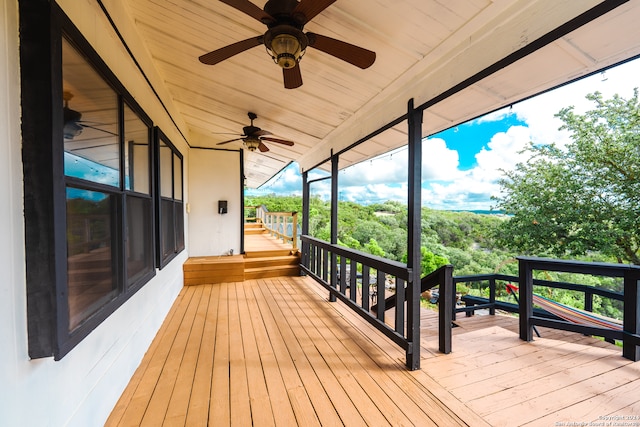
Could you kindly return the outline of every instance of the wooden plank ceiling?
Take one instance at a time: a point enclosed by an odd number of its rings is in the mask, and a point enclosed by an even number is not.
[[[249,124],[248,111],[259,115],[254,124],[280,138],[295,141],[293,148],[268,142],[269,152],[245,152],[245,172],[248,187],[258,187],[293,160],[306,170],[325,161],[329,156],[406,113],[408,99],[414,98],[417,106],[427,102],[595,7],[624,3],[604,15],[548,44],[528,57],[498,71],[447,99],[432,106],[425,112],[423,135],[427,136],[511,103],[640,54],[640,40],[636,26],[640,19],[640,2],[571,0],[338,0],[306,24],[304,30],[339,39],[375,51],[377,56],[372,67],[362,70],[316,49],[308,49],[300,64],[304,84],[298,89],[284,89],[281,69],[271,59],[263,46],[257,46],[215,65],[205,65],[198,61],[199,56],[238,41],[262,35],[267,28],[260,22],[218,0],[127,0],[122,4],[115,0],[106,0],[107,9],[124,9],[134,25],[171,100],[169,110],[175,113],[192,147],[242,149],[242,140],[217,147],[218,143],[240,135],[243,127]],[[405,125],[401,123],[395,130],[381,134],[365,147],[341,159],[340,168],[345,167],[406,144]],[[267,1],[255,0],[254,4],[262,8]]]

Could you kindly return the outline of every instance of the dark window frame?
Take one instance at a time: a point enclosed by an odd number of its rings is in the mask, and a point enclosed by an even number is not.
[[[29,354],[31,358],[54,357],[55,361],[61,359],[148,282],[156,274],[155,255],[155,187],[153,122],[137,103],[70,20],[54,2],[38,0],[19,0],[23,151],[26,271]],[[65,175],[64,166],[62,89],[63,83],[62,38],[71,44],[112,88],[117,95],[119,123],[120,181],[119,188]],[[70,332],[67,259],[67,219],[66,208],[68,187],[100,192],[114,196],[111,236],[114,258],[112,262],[113,280],[117,284],[115,297],[88,316]],[[149,194],[126,190],[124,157],[125,139],[123,116],[125,105],[137,115],[147,128],[148,143]],[[129,283],[125,250],[128,198],[141,200],[149,206],[148,265]]]
[[[154,151],[155,163],[153,168],[156,172],[156,196],[155,200],[156,234],[156,262],[159,268],[162,269],[181,252],[185,249],[184,238],[184,157],[167,136],[157,125],[154,129]],[[162,142],[172,151],[171,172],[171,197],[164,197],[162,194],[161,183],[162,177],[160,147]],[[165,254],[164,249],[167,240],[163,233],[163,203],[170,203],[172,209],[173,237],[173,247],[172,251]],[[181,169],[180,192],[180,199],[176,199],[175,167],[174,158],[179,160]]]

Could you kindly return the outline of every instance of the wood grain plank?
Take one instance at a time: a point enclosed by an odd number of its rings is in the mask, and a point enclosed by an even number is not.
[[[324,350],[328,352],[334,350],[341,355],[340,362],[368,395],[373,405],[379,409],[388,423],[392,425],[419,425],[423,426],[436,425],[419,406],[411,404],[406,391],[397,385],[374,361],[375,354],[366,353],[353,342],[360,340],[363,336],[352,336],[353,331],[339,325],[332,310],[324,309],[317,304],[299,295],[293,299],[301,310],[314,314],[314,323],[308,327],[313,328],[329,347]],[[341,369],[342,365],[338,364],[331,369]],[[357,400],[364,407],[366,400]],[[320,342],[319,338],[313,342]]]
[[[218,311],[213,369],[209,412],[209,419],[211,423],[215,422],[221,425],[230,425],[231,420],[230,399],[229,340],[229,289],[228,284],[223,283],[219,285],[220,289]]]
[[[186,308],[183,304],[186,298],[190,298],[192,293],[181,292],[174,303],[156,336],[152,342],[145,356],[136,370],[126,389],[124,391],[106,422],[105,426],[120,425],[134,425],[139,424],[146,408],[146,403],[143,405],[141,399],[137,398],[138,404],[132,406],[132,400],[145,392],[144,387],[140,387],[141,383],[145,380],[146,384],[150,386],[150,382],[145,377],[154,377],[154,372],[149,370],[152,360],[156,360],[162,358],[161,354],[168,352],[168,347],[165,348],[162,343],[166,341],[167,334],[174,322],[181,318]],[[133,421],[126,421],[132,419],[133,417]]]
[[[206,286],[209,290],[209,298],[207,304],[208,309],[206,313],[201,345],[199,351],[191,395],[189,403],[185,425],[190,426],[202,426],[207,425],[209,412],[209,400],[211,393],[212,377],[214,357],[216,332],[218,321],[217,317],[218,311],[220,288],[219,286]]]
[[[194,291],[191,299],[180,324],[175,334],[175,338],[171,344],[169,352],[165,360],[147,409],[140,425],[143,426],[157,426],[163,423],[170,399],[174,389],[182,361],[184,357],[184,352],[195,317],[197,307],[202,296],[203,291],[203,287],[197,287]]]
[[[194,295],[194,292],[184,292],[183,297],[178,300],[175,304],[176,310],[170,320],[166,319],[161,330],[156,338],[157,346],[155,350],[148,359],[148,364],[139,366],[141,377],[137,385],[133,396],[127,405],[123,415],[117,425],[136,426],[141,424],[150,403],[150,399],[154,392],[167,359],[181,324]]]
[[[228,288],[229,296],[229,361],[230,405],[231,425],[246,426],[251,425],[252,422],[248,380],[246,366],[247,360],[245,356],[242,340],[242,334],[239,325],[240,319],[238,303],[238,296],[236,292],[236,284],[229,284]]]
[[[195,308],[195,314],[182,359],[168,406],[166,412],[164,424],[173,425],[185,425],[187,411],[193,392],[197,362],[203,340],[203,334],[205,325],[205,321],[211,292],[211,287],[200,287],[201,295]]]
[[[290,353],[296,369],[306,391],[314,407],[321,425],[339,425],[343,424],[339,411],[334,405],[334,403],[340,403],[332,400],[317,375],[317,372],[309,361],[304,351],[303,344],[299,342],[294,330],[289,324],[280,306],[283,302],[279,300],[278,284],[270,280],[270,286],[260,286],[259,288],[268,305],[271,310],[284,343]],[[257,283],[264,283],[260,279]]]
[[[255,333],[252,322],[247,302],[247,295],[245,291],[245,284],[236,283],[235,287],[238,304],[238,316],[239,314],[238,332],[241,336],[242,340],[243,352],[245,359],[246,372],[252,419],[254,424],[258,423],[265,426],[271,426],[275,425],[274,414],[271,406],[262,364],[257,346]]]
[[[246,287],[245,292],[248,314],[251,324],[251,329],[255,338],[255,342],[263,370],[264,379],[273,414],[275,424],[279,426],[287,426],[296,424],[296,416],[293,409],[293,403],[289,399],[284,380],[284,374],[276,356],[265,326],[271,322],[263,317],[259,308],[254,289],[258,285],[254,282],[249,282],[250,286]],[[310,404],[312,416],[311,419],[305,418],[303,425],[311,425],[314,419],[317,425],[317,420]],[[287,352],[283,357],[290,360]]]
[[[290,402],[292,411],[298,425],[320,425],[312,400],[306,391],[294,362],[293,357],[286,345],[273,313],[260,288],[265,282],[256,282],[252,289],[260,316],[263,324],[264,332],[261,328],[257,328],[269,342],[270,347],[262,347],[266,362],[273,368],[278,367],[279,375],[269,368],[266,375],[270,391],[281,392],[283,387],[286,393],[271,397],[274,406],[281,404],[285,407],[284,411],[275,411],[277,415],[276,420],[279,424],[279,415],[291,419],[286,408],[286,401]],[[333,419],[339,421],[337,414]],[[285,426],[292,424],[280,424]]]

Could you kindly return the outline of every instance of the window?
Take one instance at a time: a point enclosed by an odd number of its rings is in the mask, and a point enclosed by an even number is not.
[[[42,2],[40,8],[51,8],[54,18],[47,29],[35,13],[21,15],[21,35],[29,39],[28,48],[21,52],[23,123],[23,148],[27,274],[27,302],[30,358],[54,356],[58,361],[155,275],[155,190],[153,168],[153,123],[137,104],[58,7],[54,3]],[[180,191],[171,193],[171,200],[181,202],[181,180]],[[42,58],[51,58],[51,68],[43,67]],[[61,43],[51,43],[52,36]],[[38,45],[30,40],[42,40]],[[181,168],[181,156],[176,166]],[[52,102],[45,102],[49,95]]]
[[[161,130],[156,127],[156,138],[158,150],[159,199],[157,208],[159,229],[158,234],[159,245],[158,262],[161,268],[180,252],[184,249],[184,237],[183,189],[183,173],[182,156]]]
[[[151,122],[125,101],[123,93],[118,93],[70,41],[62,38],[62,68],[64,169],[66,193],[67,243],[67,292],[68,332],[72,333],[97,313],[129,294],[154,274],[153,251],[151,180]]]

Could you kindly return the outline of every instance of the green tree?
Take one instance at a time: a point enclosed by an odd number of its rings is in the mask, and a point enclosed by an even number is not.
[[[570,131],[572,141],[564,148],[554,144],[538,146],[532,144],[528,147],[531,157],[527,162],[521,163],[500,182],[503,190],[502,196],[496,198],[498,208],[514,216],[500,227],[500,241],[506,246],[526,253],[562,257],[583,255],[595,250],[618,261],[640,264],[640,107],[637,88],[628,101],[617,95],[606,101],[599,92],[586,96],[596,107],[584,114],[577,114],[572,107],[562,109],[557,115],[564,123],[561,128]]]

